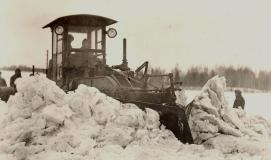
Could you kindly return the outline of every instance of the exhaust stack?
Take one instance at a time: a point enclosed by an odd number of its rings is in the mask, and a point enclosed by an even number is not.
[[[126,42],[126,38],[124,38],[123,41],[123,57],[122,64],[124,68],[128,68],[127,54],[127,47]]]
[[[130,71],[130,68],[128,67],[127,54],[127,49],[126,40],[124,37],[123,42],[123,56],[122,63],[119,65],[115,65],[111,67],[114,69],[120,69],[122,71]]]

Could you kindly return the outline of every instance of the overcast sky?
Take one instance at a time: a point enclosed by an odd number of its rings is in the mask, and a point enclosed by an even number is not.
[[[216,65],[243,65],[251,67],[255,70],[260,69],[266,69],[271,70],[271,9],[271,1],[267,0],[169,0],[132,0],[48,0],[44,1],[32,0],[1,0],[0,9],[0,66],[18,64],[35,65],[39,67],[45,67],[46,55],[47,48],[51,54],[51,33],[49,29],[42,29],[42,26],[59,17],[74,14],[94,14],[111,18],[117,20],[117,24],[113,26],[118,32],[118,36],[113,39],[108,39],[107,45],[108,63],[111,65],[120,63],[122,54],[122,38],[127,37],[128,55],[128,62],[133,69],[148,59],[153,66],[160,66],[168,70],[174,67],[178,63],[181,68],[187,68],[194,65],[207,65],[212,67]]]

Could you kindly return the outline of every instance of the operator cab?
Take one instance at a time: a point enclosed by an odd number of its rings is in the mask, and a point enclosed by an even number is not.
[[[111,38],[115,37],[117,33],[115,29],[111,28],[106,28],[110,25],[116,23],[116,21],[108,18],[94,15],[71,15],[69,16],[61,17],[51,22],[42,28],[51,28],[52,36],[52,58],[49,63],[49,69],[47,73],[47,77],[57,82],[60,86],[65,84],[67,80],[73,77],[93,77],[97,72],[99,68],[103,69],[105,67],[98,67],[106,65],[106,34]]]

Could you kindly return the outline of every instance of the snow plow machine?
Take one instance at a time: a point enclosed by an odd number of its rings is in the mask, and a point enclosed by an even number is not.
[[[106,37],[113,38],[117,35],[117,31],[109,26],[118,22],[109,18],[93,15],[68,15],[70,16],[60,17],[46,25],[42,28],[50,28],[52,35],[52,57],[47,63],[46,75],[50,79],[56,82],[57,85],[66,91],[74,91],[80,84],[95,87],[104,93],[124,103],[132,103],[137,105],[140,109],[144,110],[148,108],[152,109],[158,112],[160,117],[160,121],[167,129],[171,130],[177,139],[184,143],[194,143],[187,118],[189,114],[185,108],[190,108],[180,106],[175,103],[176,99],[175,91],[179,90],[176,86],[177,82],[173,82],[173,73],[162,75],[152,75],[148,74],[148,62],[145,62],[133,72],[129,67],[126,56],[126,39],[123,39],[123,59],[120,65],[111,66],[107,65],[106,58]],[[162,83],[157,83],[156,79],[162,79]]]

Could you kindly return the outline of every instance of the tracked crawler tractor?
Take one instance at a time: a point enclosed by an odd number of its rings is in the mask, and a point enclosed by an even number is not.
[[[52,33],[52,57],[49,62],[49,66],[47,70],[47,77],[54,81],[65,91],[71,91],[76,89],[79,84],[83,84],[97,88],[108,95],[124,103],[134,103],[143,110],[150,108],[157,111],[160,116],[160,122],[173,132],[177,139],[185,143],[193,143],[193,141],[187,119],[186,111],[175,103],[176,97],[172,73],[164,75],[149,75],[147,71],[148,69],[148,62],[144,63],[134,71],[129,68],[126,56],[126,39],[123,40],[123,59],[121,65],[108,66],[106,62],[106,37],[113,38],[117,35],[117,31],[109,26],[116,23],[116,21],[108,18],[94,15],[72,15],[61,17],[51,22],[42,28],[50,28]],[[163,80],[158,83],[157,79]]]

